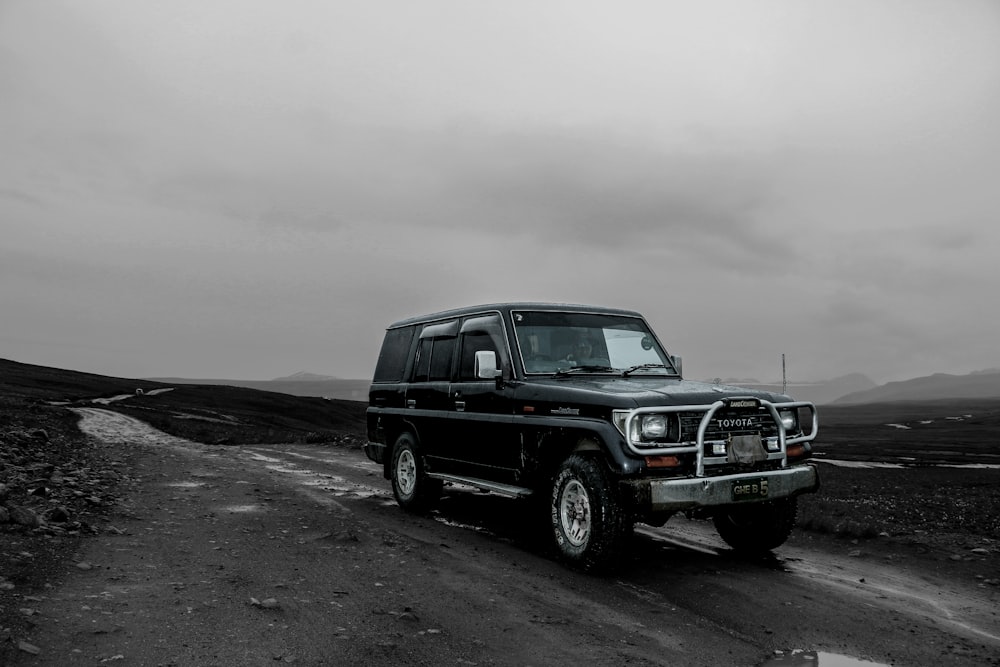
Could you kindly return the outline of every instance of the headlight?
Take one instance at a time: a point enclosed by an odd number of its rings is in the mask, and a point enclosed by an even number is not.
[[[798,416],[797,411],[781,411],[779,415],[783,427],[786,433],[794,433],[798,432]]]
[[[641,419],[640,433],[643,441],[676,442],[680,441],[680,431],[679,418],[676,413],[669,413],[663,414],[654,413],[643,415]]]
[[[637,445],[655,442],[668,442],[675,443],[680,441],[680,425],[679,416],[675,413],[647,413],[636,416],[632,423],[632,442]],[[625,423],[631,412],[627,410],[615,410],[613,414],[615,425],[621,433],[625,435]]]
[[[641,433],[644,440],[653,440],[662,438],[668,433],[668,425],[666,416],[662,414],[650,414],[642,417],[641,422]]]

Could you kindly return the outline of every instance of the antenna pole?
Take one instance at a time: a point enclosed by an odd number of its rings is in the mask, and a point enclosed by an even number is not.
[[[787,391],[786,364],[785,355],[786,354],[782,353],[782,392],[784,395]]]

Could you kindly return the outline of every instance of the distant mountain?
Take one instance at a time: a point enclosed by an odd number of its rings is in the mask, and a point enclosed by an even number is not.
[[[810,401],[818,405],[836,402],[839,398],[848,394],[865,391],[877,387],[876,383],[866,376],[859,373],[853,373],[829,380],[814,382],[797,382],[789,383],[784,389],[784,393],[796,400]],[[781,384],[760,383],[752,380],[728,379],[724,383],[778,393],[782,393],[783,388]]]
[[[292,378],[302,375],[321,379],[284,379],[254,381],[250,380],[172,378],[145,378],[151,381],[165,383],[207,385],[217,385],[241,387],[282,393],[299,396],[308,396],[357,401],[367,401],[370,380],[344,379],[335,378],[329,379],[322,379],[328,376],[316,376],[296,373]]]
[[[298,382],[309,382],[324,381],[339,380],[340,378],[333,376],[310,373],[305,371],[301,371],[291,375],[273,379],[272,382],[283,382],[287,381]]]
[[[855,392],[842,396],[833,402],[837,404],[848,404],[946,399],[953,398],[1000,398],[1000,371],[996,370],[975,372],[965,375],[936,374],[904,381],[892,382],[864,391]]]

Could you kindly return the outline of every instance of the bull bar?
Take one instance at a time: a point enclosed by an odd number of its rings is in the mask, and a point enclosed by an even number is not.
[[[624,420],[625,444],[632,453],[640,457],[696,453],[696,462],[695,475],[699,478],[705,477],[705,457],[704,450],[705,436],[712,419],[717,411],[724,408],[729,400],[740,400],[736,397],[704,405],[661,406],[636,408],[629,411]],[[768,459],[780,459],[782,469],[787,468],[787,446],[794,444],[810,442],[815,438],[818,431],[818,415],[814,404],[807,401],[800,401],[776,403],[761,399],[752,398],[768,410],[777,427],[778,439],[778,450],[768,455]],[[638,416],[649,413],[679,413],[681,412],[703,412],[695,441],[655,446],[637,446],[634,441],[635,432]],[[793,438],[787,437],[778,411],[795,409],[806,408],[811,411],[812,421],[810,432]]]

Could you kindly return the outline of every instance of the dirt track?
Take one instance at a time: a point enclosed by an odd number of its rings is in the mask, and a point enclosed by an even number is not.
[[[87,407],[81,427],[110,446],[135,450],[137,483],[113,524],[120,532],[88,540],[57,587],[27,603],[37,623],[27,642],[40,653],[20,652],[17,664],[266,665],[284,662],[306,665],[472,664],[523,665],[758,665],[780,650],[810,649],[901,665],[1000,665],[1000,624],[997,589],[904,555],[882,550],[878,541],[856,545],[829,538],[797,534],[773,561],[749,562],[735,558],[704,524],[675,518],[662,529],[637,528],[630,557],[619,575],[601,579],[571,571],[551,560],[513,501],[456,488],[433,517],[412,517],[398,510],[378,469],[355,450],[306,445],[211,447],[167,436],[121,414]]]

